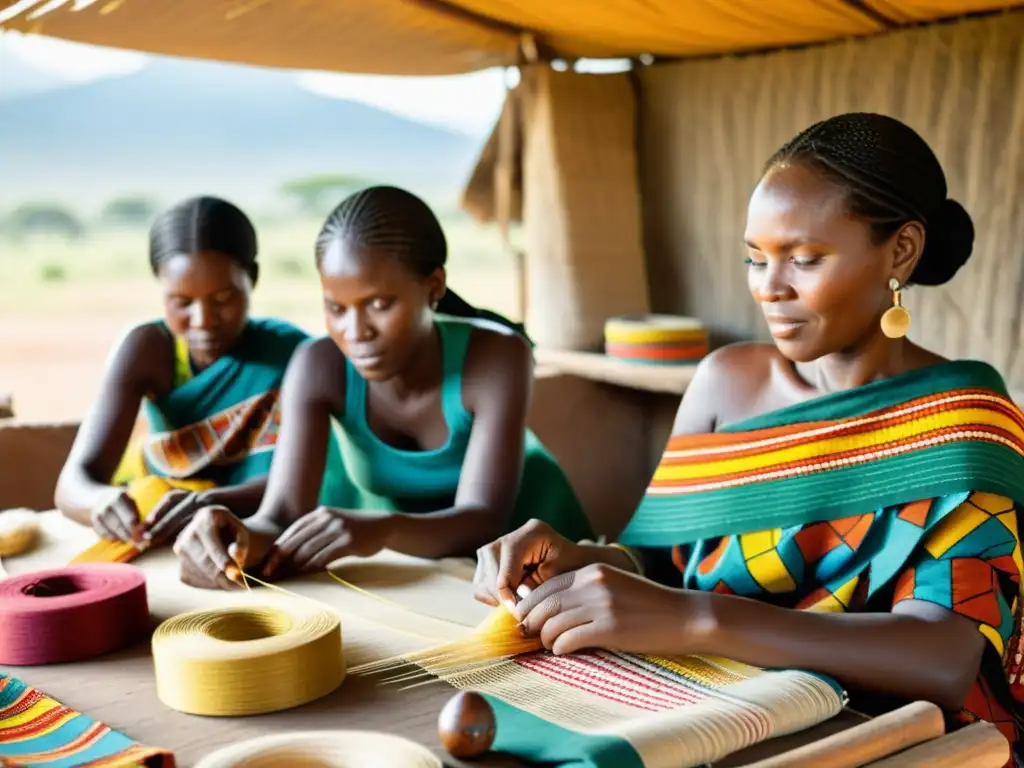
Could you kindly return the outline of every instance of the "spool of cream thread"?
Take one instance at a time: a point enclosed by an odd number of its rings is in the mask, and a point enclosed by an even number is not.
[[[241,716],[273,712],[299,706],[331,693],[344,681],[346,670],[339,619],[334,611],[302,603],[284,608],[261,606],[192,611],[169,619],[159,626],[151,638],[158,698],[166,705],[184,713],[212,716]]]
[[[340,731],[315,731],[278,734],[237,743],[221,749],[203,758],[196,764],[196,768],[325,768],[443,768],[442,761],[424,747],[398,736],[376,732],[344,730]]]

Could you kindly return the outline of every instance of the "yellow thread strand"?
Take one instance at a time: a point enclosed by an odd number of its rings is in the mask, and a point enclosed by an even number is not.
[[[246,573],[240,569],[246,588],[251,591],[248,582],[250,581],[292,597],[302,598],[315,604],[326,606],[327,604],[309,597],[296,593],[274,584],[263,581],[256,577]],[[360,620],[380,625],[400,634],[434,642],[443,642],[441,638],[421,634],[390,625],[381,621],[362,616],[357,616]],[[363,589],[350,584],[340,579],[336,579],[341,583],[365,595],[389,604],[406,612],[415,614],[415,612],[397,603],[375,595]]]

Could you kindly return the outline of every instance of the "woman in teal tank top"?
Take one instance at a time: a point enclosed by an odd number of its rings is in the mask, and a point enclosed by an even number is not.
[[[323,570],[330,562],[346,555],[368,556],[384,548],[428,558],[470,554],[499,535],[534,519],[542,520],[573,541],[594,535],[569,481],[555,459],[525,425],[533,379],[532,348],[522,328],[497,315],[476,310],[446,288],[447,245],[439,222],[424,202],[408,192],[391,187],[373,187],[345,199],[328,218],[316,246],[328,335],[300,347],[290,365],[282,390],[281,432],[260,510],[244,523],[223,506],[201,509],[177,541],[183,580],[195,586],[231,586],[229,546],[234,537],[234,560],[269,579],[287,572]],[[327,450],[336,437],[338,453]]]

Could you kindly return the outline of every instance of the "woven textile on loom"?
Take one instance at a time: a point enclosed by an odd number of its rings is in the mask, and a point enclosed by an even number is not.
[[[803,730],[840,714],[846,695],[831,679],[796,670],[769,671],[723,659],[693,656],[674,660],[602,651],[557,656],[542,651],[452,674],[422,665],[459,689],[472,689],[487,697],[500,723],[493,749],[540,763],[591,768],[683,768],[702,765],[769,738]]]
[[[162,749],[144,746],[104,724],[66,706],[16,678],[0,673],[0,765],[9,768],[28,766],[35,768],[126,768],[143,765],[147,768],[175,768],[175,759],[172,753]]]

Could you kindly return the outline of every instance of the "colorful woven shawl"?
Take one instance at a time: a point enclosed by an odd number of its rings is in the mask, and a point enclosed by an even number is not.
[[[144,746],[103,724],[60,703],[16,678],[0,673],[0,767],[62,768],[82,767],[99,768],[128,768],[133,765],[149,768],[175,768],[175,758],[170,751]]]
[[[750,533],[847,517],[895,505],[982,490],[1024,501],[1024,416],[1009,398],[999,375],[986,364],[966,362],[940,365],[788,408],[712,434],[673,438],[637,512],[620,539],[624,544],[665,549],[711,537]],[[532,761],[584,768],[673,768],[702,765],[766,739],[813,726],[839,713],[845,700],[839,685],[820,675],[793,670],[765,670],[721,659],[692,657],[670,660],[601,651],[558,657],[538,652],[458,675],[432,670],[458,687],[483,692],[498,716],[494,748]]]

